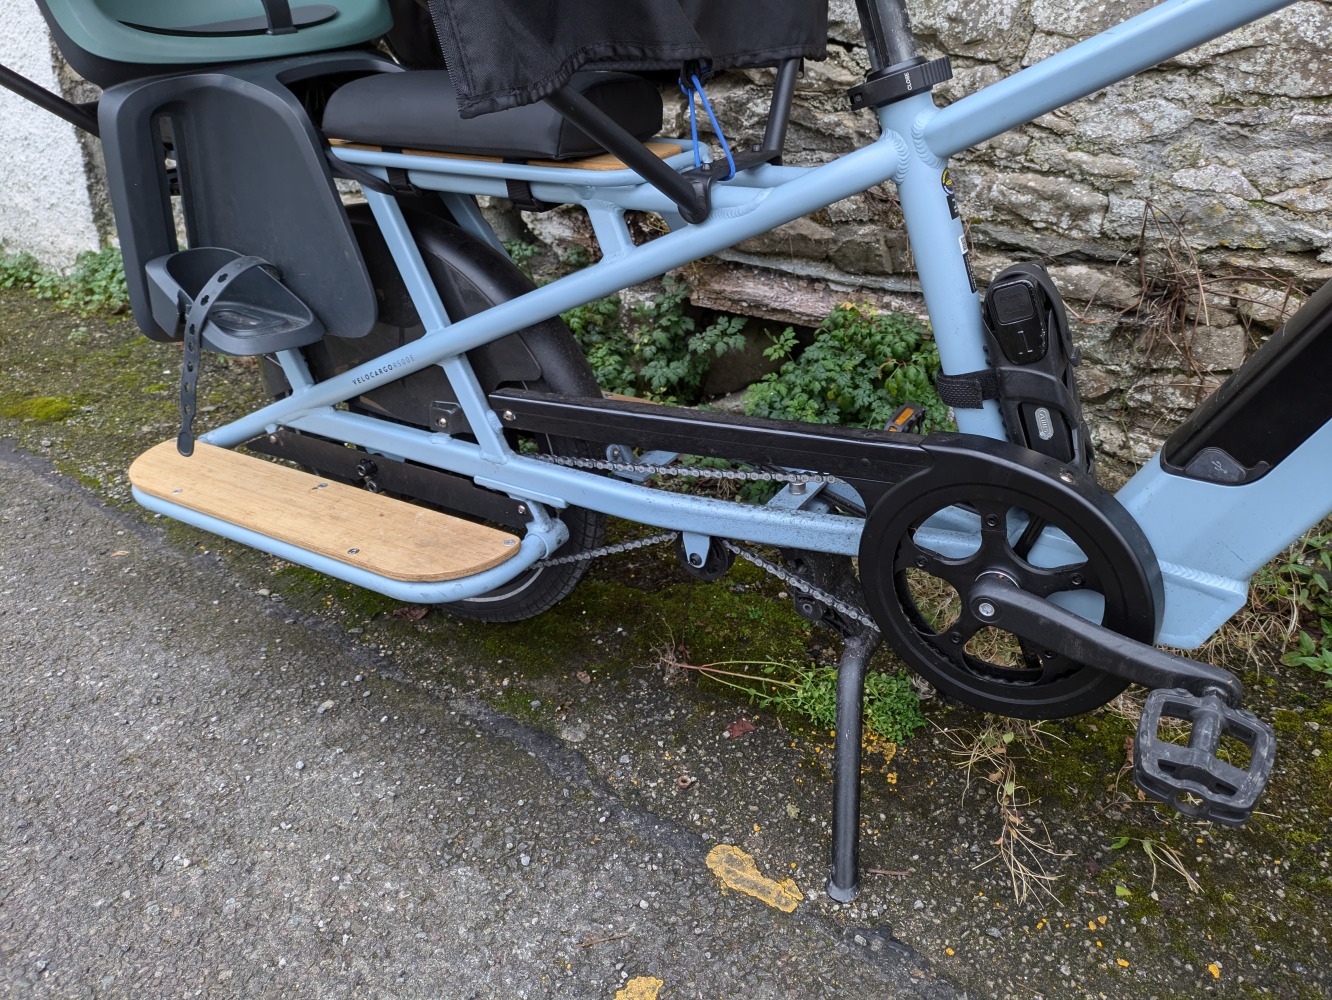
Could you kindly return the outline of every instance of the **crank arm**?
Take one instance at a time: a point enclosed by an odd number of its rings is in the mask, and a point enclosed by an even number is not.
[[[1277,743],[1271,727],[1237,705],[1243,692],[1240,682],[1229,672],[1162,651],[1113,632],[1019,588],[1003,577],[993,573],[983,575],[972,592],[970,611],[978,619],[1085,664],[1151,688],[1134,741],[1134,781],[1142,791],[1192,818],[1239,826],[1251,816],[1273,770]],[[1161,723],[1168,718],[1189,724],[1189,744],[1181,745],[1160,737]],[[1248,761],[1232,762],[1233,753],[1222,745],[1225,739],[1248,747]]]
[[[982,624],[994,626],[1081,663],[1153,689],[1165,688],[1180,689],[1198,697],[1218,693],[1228,706],[1237,706],[1243,695],[1242,683],[1228,671],[1166,652],[1124,636],[1089,621],[1045,599],[1023,591],[999,574],[983,575],[971,592],[970,611]]]

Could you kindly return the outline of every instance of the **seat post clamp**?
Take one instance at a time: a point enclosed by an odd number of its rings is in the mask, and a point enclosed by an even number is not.
[[[879,108],[921,92],[926,92],[952,78],[951,64],[946,56],[930,61],[918,56],[879,71],[864,82],[850,89],[848,93],[852,110]]]

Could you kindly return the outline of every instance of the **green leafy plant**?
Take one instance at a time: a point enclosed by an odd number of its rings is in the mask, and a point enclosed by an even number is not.
[[[1325,685],[1332,688],[1332,534],[1315,533],[1307,536],[1296,545],[1289,559],[1277,570],[1277,593],[1295,606],[1302,627],[1297,647],[1282,656],[1281,663],[1294,666],[1304,666],[1326,676]]]
[[[819,729],[831,730],[836,728],[836,666],[802,665],[770,661],[726,661],[701,665],[672,662],[672,666],[700,673],[716,682],[742,691],[751,703],[766,709],[799,717]],[[871,672],[866,676],[864,727],[866,733],[894,742],[904,742],[925,725],[918,697],[906,673]]]
[[[515,265],[529,278],[533,278],[533,264],[535,259],[540,257],[544,249],[538,244],[524,240],[506,240],[503,244],[505,250]]]
[[[948,412],[932,384],[940,366],[937,350],[925,327],[912,317],[848,303],[836,308],[816,330],[813,343],[797,354],[797,336],[788,328],[765,353],[772,360],[786,359],[779,370],[752,387],[746,397],[746,411],[751,415],[818,423],[883,428],[902,404],[912,402],[924,407],[926,429],[945,426]]]
[[[27,289],[42,298],[54,301],[60,306],[86,315],[95,312],[121,312],[128,306],[128,294],[121,252],[118,248],[110,247],[100,251],[87,251],[79,254],[70,273],[64,276],[43,267],[30,254],[11,254],[0,257],[0,287]]]
[[[632,307],[626,324],[618,296],[596,300],[562,315],[584,352],[604,389],[663,402],[689,404],[697,401],[712,359],[743,346],[744,318],[721,316],[702,329],[686,310],[688,286],[669,276],[663,280],[663,291],[656,297]]]

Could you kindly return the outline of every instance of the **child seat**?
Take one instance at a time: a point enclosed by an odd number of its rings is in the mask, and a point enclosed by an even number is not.
[[[103,88],[131,79],[191,66],[259,60],[348,47],[376,39],[391,28],[392,17],[387,0],[334,0],[330,3],[306,3],[301,0],[37,0],[60,50],[75,71]]]

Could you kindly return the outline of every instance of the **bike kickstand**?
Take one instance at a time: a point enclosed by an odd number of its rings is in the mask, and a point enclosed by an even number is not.
[[[836,693],[837,699],[833,791],[833,838],[831,872],[826,888],[828,895],[838,902],[851,902],[859,893],[858,870],[862,733],[866,668],[869,660],[882,641],[878,631],[864,629],[846,635],[837,674]]]

